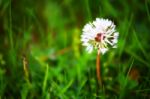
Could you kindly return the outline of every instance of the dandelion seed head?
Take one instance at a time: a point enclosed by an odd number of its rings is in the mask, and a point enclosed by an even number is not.
[[[107,19],[100,18],[96,18],[96,20],[91,23],[86,24],[83,28],[82,32],[83,32],[81,36],[82,45],[86,47],[86,50],[90,53],[94,50],[92,49],[96,49],[100,51],[100,53],[104,54],[104,53],[108,51],[110,47],[115,48],[117,47],[118,38],[119,34],[115,29],[116,26],[115,26],[113,22]]]

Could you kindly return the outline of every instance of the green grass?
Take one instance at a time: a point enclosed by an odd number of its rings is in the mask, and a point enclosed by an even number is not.
[[[137,0],[126,1],[118,0],[78,0],[80,1],[72,0],[31,0],[1,0],[0,3],[0,72],[0,99],[77,99],[127,99],[125,98],[131,99],[135,98],[140,99],[146,99],[150,98],[150,54],[149,50],[150,48],[149,44],[150,40],[149,32],[150,12],[150,1],[148,0],[143,1]],[[102,88],[98,86],[96,75],[96,49],[92,54],[88,54],[85,49],[81,44],[80,38],[83,26],[88,22],[95,20],[96,17],[108,18],[113,21],[116,25],[117,30],[119,33],[118,49],[109,49],[108,53],[101,55],[101,69],[103,84]]]

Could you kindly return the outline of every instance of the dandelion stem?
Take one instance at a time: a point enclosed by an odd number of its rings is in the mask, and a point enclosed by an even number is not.
[[[102,86],[101,76],[100,69],[101,71],[100,66],[100,51],[98,50],[96,62],[96,67],[97,79],[100,86]]]

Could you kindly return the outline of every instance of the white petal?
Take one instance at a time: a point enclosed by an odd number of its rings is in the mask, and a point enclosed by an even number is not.
[[[86,50],[90,53],[93,51],[93,47],[91,46],[87,46]]]
[[[85,46],[89,46],[89,43],[85,42],[81,45]]]
[[[116,44],[118,41],[118,39],[113,39],[112,42],[114,44]]]
[[[119,33],[117,32],[113,34],[115,35],[113,36],[118,37],[119,35]]]
[[[117,48],[117,45],[115,45],[111,48]]]
[[[83,29],[83,32],[88,32],[92,31],[93,27],[92,24],[88,23],[90,24],[86,24]]]
[[[107,39],[105,39],[105,43],[106,42],[112,46],[114,44],[112,43]]]
[[[106,48],[100,48],[100,52],[103,54],[109,50]]]

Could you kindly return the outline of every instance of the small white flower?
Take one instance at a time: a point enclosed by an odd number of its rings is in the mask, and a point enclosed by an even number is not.
[[[117,32],[116,32],[114,23],[111,21],[107,19],[100,18],[96,18],[96,20],[91,23],[86,24],[83,29],[83,34],[81,35],[81,39],[83,46],[84,46],[88,47],[86,49],[90,54],[93,50],[94,49],[98,49],[103,55],[107,50],[108,52],[109,47],[115,48],[117,47],[116,43],[117,45],[119,33]]]

